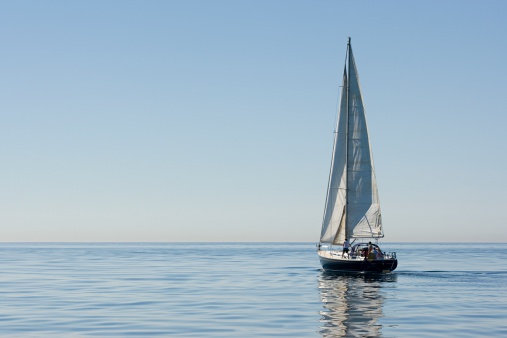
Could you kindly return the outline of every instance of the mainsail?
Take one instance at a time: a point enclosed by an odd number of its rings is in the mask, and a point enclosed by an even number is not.
[[[339,114],[336,127],[331,167],[320,242],[325,243],[340,244],[347,238],[376,238],[383,237],[381,221],[381,215],[376,182],[363,102],[359,82],[358,75],[349,39],[347,54],[348,66],[346,62],[344,74]]]

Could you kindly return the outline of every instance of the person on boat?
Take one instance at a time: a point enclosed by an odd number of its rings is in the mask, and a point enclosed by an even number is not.
[[[342,258],[343,258],[345,253],[346,253],[348,257],[349,255],[349,248],[350,244],[348,240],[346,238],[343,244]]]
[[[362,249],[362,255],[364,258],[364,260],[367,260],[368,256],[369,249],[367,248],[369,247],[364,247],[364,249]]]
[[[373,255],[374,259],[378,259],[379,257],[379,250],[378,252],[377,247],[373,247]]]
[[[367,258],[368,260],[372,260],[376,258],[374,251],[374,249],[371,242],[369,242],[368,245],[368,249],[367,253],[368,251]]]

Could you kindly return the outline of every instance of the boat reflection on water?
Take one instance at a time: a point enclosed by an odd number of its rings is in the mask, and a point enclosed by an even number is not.
[[[384,297],[380,289],[385,286],[385,283],[396,282],[396,274],[365,274],[335,273],[322,271],[318,279],[318,286],[321,298],[323,308],[320,313],[322,316],[320,330],[322,337],[377,337],[381,336],[381,324],[377,321],[384,315],[382,310]]]

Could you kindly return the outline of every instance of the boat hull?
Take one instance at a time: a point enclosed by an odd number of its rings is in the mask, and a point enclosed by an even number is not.
[[[398,264],[397,259],[377,259],[373,260],[337,258],[330,258],[319,255],[320,261],[322,266],[324,270],[329,271],[363,272],[390,272],[396,269]]]

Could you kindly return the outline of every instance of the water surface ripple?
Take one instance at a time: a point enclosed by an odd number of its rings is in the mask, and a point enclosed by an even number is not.
[[[507,254],[507,244],[384,244],[384,248],[398,252],[400,266],[394,273],[377,275],[331,274],[321,271],[313,243],[71,243],[2,243],[0,247],[0,336],[5,337],[353,337],[474,337],[478,336],[507,337],[507,267],[501,258]]]

